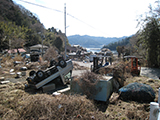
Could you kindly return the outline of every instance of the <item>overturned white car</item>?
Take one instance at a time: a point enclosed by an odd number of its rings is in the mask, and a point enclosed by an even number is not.
[[[62,84],[64,85],[68,83],[71,77],[72,73],[73,65],[71,60],[66,61],[63,59],[59,59],[58,63],[54,61],[50,67],[43,71],[42,70],[38,70],[36,73],[36,71],[32,71],[29,73],[29,77],[25,80],[27,80],[29,85],[33,85],[38,89],[42,87],[47,84],[52,83],[52,82],[56,84]]]

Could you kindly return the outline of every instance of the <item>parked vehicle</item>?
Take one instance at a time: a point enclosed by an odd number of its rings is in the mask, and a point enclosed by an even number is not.
[[[136,75],[140,76],[138,75],[140,75],[141,67],[139,63],[139,61],[137,57],[135,56],[126,56],[125,55],[124,60],[128,60],[129,61],[130,59],[131,65],[131,74]],[[127,67],[128,67],[128,66],[127,65]]]

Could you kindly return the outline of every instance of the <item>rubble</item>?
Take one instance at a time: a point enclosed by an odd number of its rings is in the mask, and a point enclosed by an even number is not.
[[[1,95],[0,100],[1,101],[0,106],[2,108],[1,113],[1,119],[40,119],[46,118],[51,119],[75,119],[80,116],[84,119],[127,119],[125,120],[132,119],[147,119],[149,115],[149,105],[146,103],[140,103],[133,101],[125,101],[121,100],[118,93],[113,93],[109,100],[109,104],[101,102],[96,103],[92,103],[93,101],[85,98],[87,96],[80,96],[68,94],[67,95],[63,93],[58,92],[54,92],[54,93],[50,95],[45,94],[41,92],[37,92],[30,88],[25,88],[26,81],[25,80],[31,70],[36,71],[43,68],[45,70],[42,66],[43,63],[37,62],[31,62],[25,65],[25,63],[21,64],[17,64],[14,68],[12,60],[12,64],[6,61],[7,64],[2,63],[1,76],[4,76],[5,80],[11,80],[10,78],[14,79],[18,81],[22,80],[21,83],[14,83],[10,82],[6,84],[0,84],[0,91]],[[157,94],[157,89],[159,88],[160,82],[155,80],[142,77],[133,77],[127,74],[127,70],[123,71],[124,66],[121,64],[124,64],[120,62],[111,66],[104,67],[105,69],[105,75],[109,74],[114,76],[114,80],[115,90],[116,92],[120,86],[121,87],[130,83],[136,82],[140,82],[146,84],[150,84],[154,91],[156,92],[154,101],[158,101]],[[26,72],[26,76],[22,76],[21,78],[15,79],[16,72],[22,72],[20,73]],[[89,68],[78,66],[73,70],[82,69],[87,69]],[[88,87],[83,84],[83,89],[87,91]],[[28,67],[26,71],[20,69],[25,66]],[[47,68],[48,64],[47,61],[44,66]],[[94,88],[93,88],[90,93],[94,93]],[[103,113],[101,110],[102,106],[104,109]],[[75,76],[74,80],[79,80]],[[10,73],[11,69],[15,70]],[[62,106],[58,109],[59,104]],[[9,75],[13,73],[15,71],[14,75]],[[102,79],[101,77],[97,79]],[[47,92],[48,90],[44,91]],[[36,118],[35,117],[36,114]]]

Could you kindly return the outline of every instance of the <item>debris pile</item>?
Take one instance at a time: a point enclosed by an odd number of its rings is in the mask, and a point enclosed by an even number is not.
[[[122,61],[121,62],[115,63],[112,65],[100,68],[100,74],[105,75],[112,75],[114,80],[113,80],[115,84],[119,84],[118,85],[114,90],[114,91],[118,91],[118,89],[124,86],[124,80],[125,82],[126,78],[131,77],[130,70],[131,70],[130,65],[131,67],[130,62],[126,62]]]
[[[73,65],[74,66],[73,70],[87,70],[89,68],[82,66],[81,66],[78,64],[74,62]]]
[[[121,63],[117,63],[112,70],[113,70],[113,78],[119,83],[120,87],[123,87],[124,86],[124,82],[126,79],[124,75],[125,74],[125,70],[126,64],[123,62],[119,62]]]
[[[97,110],[96,106],[94,105],[92,101],[88,100],[85,96],[71,95],[66,95],[62,94],[58,96],[53,97],[55,96],[44,94],[38,94],[40,93],[34,94],[29,94],[25,89],[24,83],[8,83],[10,84],[0,85],[0,95],[1,93],[0,101],[0,105],[1,109],[0,111],[1,119],[50,119],[80,119],[78,118],[85,119],[93,119],[91,118],[100,119],[105,119],[105,115],[98,111]]]
[[[95,96],[101,89],[100,87],[96,87],[96,86],[100,79],[101,80],[106,80],[108,79],[104,78],[100,75],[98,75],[92,72],[88,71],[87,71],[83,73],[82,73],[80,77],[77,77],[72,80],[72,84],[73,86],[77,86],[78,87],[73,87],[75,88],[79,88],[82,93],[88,97],[86,98],[93,99]],[[78,90],[77,92],[79,93]],[[78,84],[78,86],[76,85]],[[75,89],[74,91],[76,91]]]

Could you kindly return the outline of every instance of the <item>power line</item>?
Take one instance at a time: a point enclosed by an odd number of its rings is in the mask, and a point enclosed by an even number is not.
[[[19,1],[27,3],[33,5],[47,9],[52,10],[57,12],[64,13],[62,11],[55,9],[51,8],[41,5],[33,3],[27,1],[21,0],[17,0]]]
[[[56,9],[54,9],[50,8],[45,6],[33,3],[27,1],[21,0],[17,0],[19,1],[27,3],[33,5],[47,9],[51,10],[62,13],[64,12]],[[83,21],[68,13],[67,14],[67,15],[85,24],[92,28],[97,29],[92,26]]]
[[[56,9],[51,8],[41,5],[30,2],[23,0],[17,0],[19,1],[30,4],[36,6],[40,7],[51,10],[61,13],[62,13],[64,12]],[[90,27],[106,35],[106,33],[102,32],[104,31],[98,30],[98,29],[83,21],[72,15],[68,13],[65,14],[83,23],[84,24],[85,24]]]

